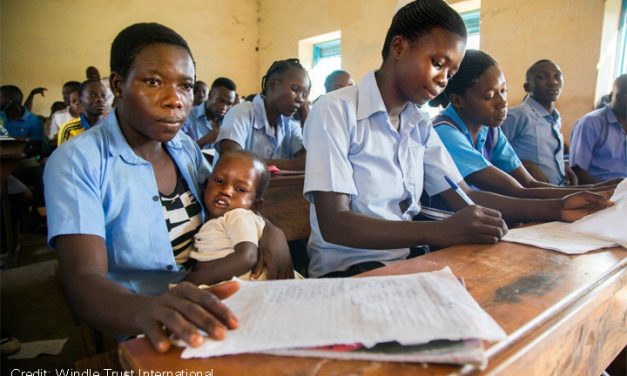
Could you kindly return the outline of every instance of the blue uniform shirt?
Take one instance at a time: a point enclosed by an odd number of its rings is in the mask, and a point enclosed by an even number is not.
[[[213,128],[213,123],[207,118],[206,113],[205,104],[204,102],[199,105],[193,107],[182,129],[185,133],[189,135],[194,141],[198,141],[198,140],[211,132]],[[209,149],[213,148],[213,144],[208,144],[203,147],[203,149]]]
[[[587,114],[576,123],[571,136],[570,151],[570,166],[578,166],[597,179],[602,180],[627,177],[627,135],[610,107],[605,107]]]
[[[459,128],[453,127],[445,124],[434,127],[452,157],[457,167],[464,178],[473,173],[482,170],[488,166],[493,165],[506,172],[510,173],[522,164],[507,139],[498,128],[498,135],[489,160],[484,155],[483,150],[485,146],[489,129],[486,125],[482,127],[477,138],[477,144],[473,145],[472,137],[467,127],[451,105],[450,105],[441,113],[454,121]]]
[[[8,132],[9,136],[21,138],[28,138],[36,141],[43,140],[43,121],[37,116],[33,114],[24,107],[24,113],[21,118],[9,121],[8,121],[5,112],[0,113],[1,119],[4,126]]]
[[[562,185],[566,184],[564,165],[564,141],[561,132],[561,120],[559,112],[555,109],[550,113],[540,104],[536,100],[529,96],[521,104],[510,109],[506,119],[501,128],[520,159],[530,161],[539,166],[546,176],[550,184]]]
[[[263,95],[256,95],[252,102],[244,102],[230,109],[225,116],[215,145],[219,150],[219,144],[223,139],[228,139],[237,143],[244,149],[252,152],[264,159],[290,159],[303,148],[302,130],[299,124],[290,117],[280,115],[275,127],[271,128],[268,122],[265,109]],[[218,159],[217,154],[214,161]]]
[[[128,144],[119,127],[116,114],[112,113],[101,124],[66,142],[54,152],[48,161],[44,173],[45,193],[48,224],[48,241],[51,247],[55,247],[55,237],[67,234],[86,234],[99,236],[105,240],[107,252],[109,278],[138,293],[157,295],[166,290],[169,283],[179,282],[186,274],[185,270],[176,265],[153,169],[150,163],[136,155]],[[210,168],[196,144],[186,135],[179,133],[165,145],[198,203],[203,201],[199,186],[210,174]]]
[[[409,254],[409,248],[381,250],[352,248],[326,242],[321,235],[313,200],[313,192],[317,191],[342,193],[350,196],[350,211],[386,220],[409,220],[420,211],[419,201],[424,187],[428,194],[434,195],[450,188],[443,176],[447,175],[455,181],[460,181],[461,177],[448,153],[435,132],[427,115],[411,103],[402,111],[399,131],[391,123],[372,71],[357,85],[331,92],[320,98],[313,107],[307,119],[304,129],[304,143],[307,151],[304,190],[305,197],[310,203],[310,221],[312,229],[308,245],[310,275],[316,277],[334,271],[345,270],[352,265],[369,261],[391,262],[405,259]],[[407,209],[402,212],[401,203],[407,204]]]

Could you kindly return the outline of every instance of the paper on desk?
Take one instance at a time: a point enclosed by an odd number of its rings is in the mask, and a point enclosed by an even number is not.
[[[624,179],[617,187],[611,199],[616,205],[585,217],[567,226],[569,230],[580,234],[584,234],[594,238],[616,242],[627,249],[627,179]]]
[[[51,340],[45,340],[22,343],[19,351],[16,353],[9,356],[8,359],[29,359],[34,358],[41,354],[57,355],[61,353],[64,345],[67,341],[67,337],[63,339]]]
[[[568,228],[569,224],[565,222],[550,222],[541,224],[512,229],[501,239],[505,241],[525,244],[569,254],[579,254],[602,248],[617,246],[615,242],[593,238],[587,235],[575,233]]]
[[[240,291],[223,301],[238,318],[240,326],[237,330],[230,331],[224,341],[206,340],[203,345],[197,348],[186,347],[181,358],[204,357],[280,349],[310,347],[337,344],[360,343],[370,347],[377,343],[396,341],[404,345],[425,343],[437,339],[453,340],[475,338],[490,340],[499,340],[505,338],[505,333],[500,327],[476,302],[453,275],[448,267],[440,271],[397,276],[354,278],[292,280],[241,282]]]

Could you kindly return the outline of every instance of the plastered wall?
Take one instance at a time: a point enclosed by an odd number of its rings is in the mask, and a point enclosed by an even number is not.
[[[192,50],[197,66],[197,77],[209,83],[217,76],[227,76],[235,80],[241,93],[252,91],[258,76],[258,54],[256,50],[258,39],[258,4],[256,0],[91,0],[0,0],[0,83],[18,85],[26,96],[33,87],[42,86],[48,88],[45,98],[37,97],[33,109],[36,113],[48,115],[51,102],[61,99],[61,88],[63,83],[69,80],[83,81],[85,77],[85,67],[95,65],[103,75],[108,74],[110,45],[117,33],[125,27],[135,22],[159,22],[173,28],[187,40]]]

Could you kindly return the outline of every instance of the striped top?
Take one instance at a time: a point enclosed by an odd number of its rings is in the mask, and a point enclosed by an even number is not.
[[[57,146],[59,146],[63,143],[67,141],[71,138],[79,135],[91,127],[83,113],[77,118],[69,121],[61,126],[57,135]]]
[[[160,192],[160,197],[168,231],[175,259],[177,264],[181,265],[187,262],[193,247],[193,237],[202,224],[201,212],[202,208],[201,204],[197,201],[177,169],[177,182],[173,193],[167,195]]]

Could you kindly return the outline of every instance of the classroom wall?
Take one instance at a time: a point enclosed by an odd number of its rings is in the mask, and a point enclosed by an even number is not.
[[[524,96],[523,84],[526,69],[537,60],[545,58],[551,59],[561,67],[564,77],[564,88],[557,106],[562,115],[563,132],[567,144],[574,123],[577,119],[594,108],[598,72],[597,67],[601,51],[601,39],[604,17],[605,0],[525,0],[482,0],[481,9],[481,48],[493,56],[499,63],[506,77],[508,84],[510,106],[518,104]]]
[[[0,0],[0,83],[19,85],[26,97],[32,88],[42,86],[48,89],[45,98],[36,97],[33,110],[37,113],[48,115],[51,103],[61,99],[62,84],[69,80],[83,81],[85,77],[85,67],[95,65],[103,75],[108,74],[110,46],[116,34],[125,27],[135,22],[159,22],[173,28],[188,41],[197,65],[197,77],[211,84],[212,79],[222,75],[232,78],[238,85],[239,92],[252,92],[259,76],[257,47],[258,39],[258,0],[190,0],[180,1],[158,0],[118,0],[96,1],[56,0]]]

